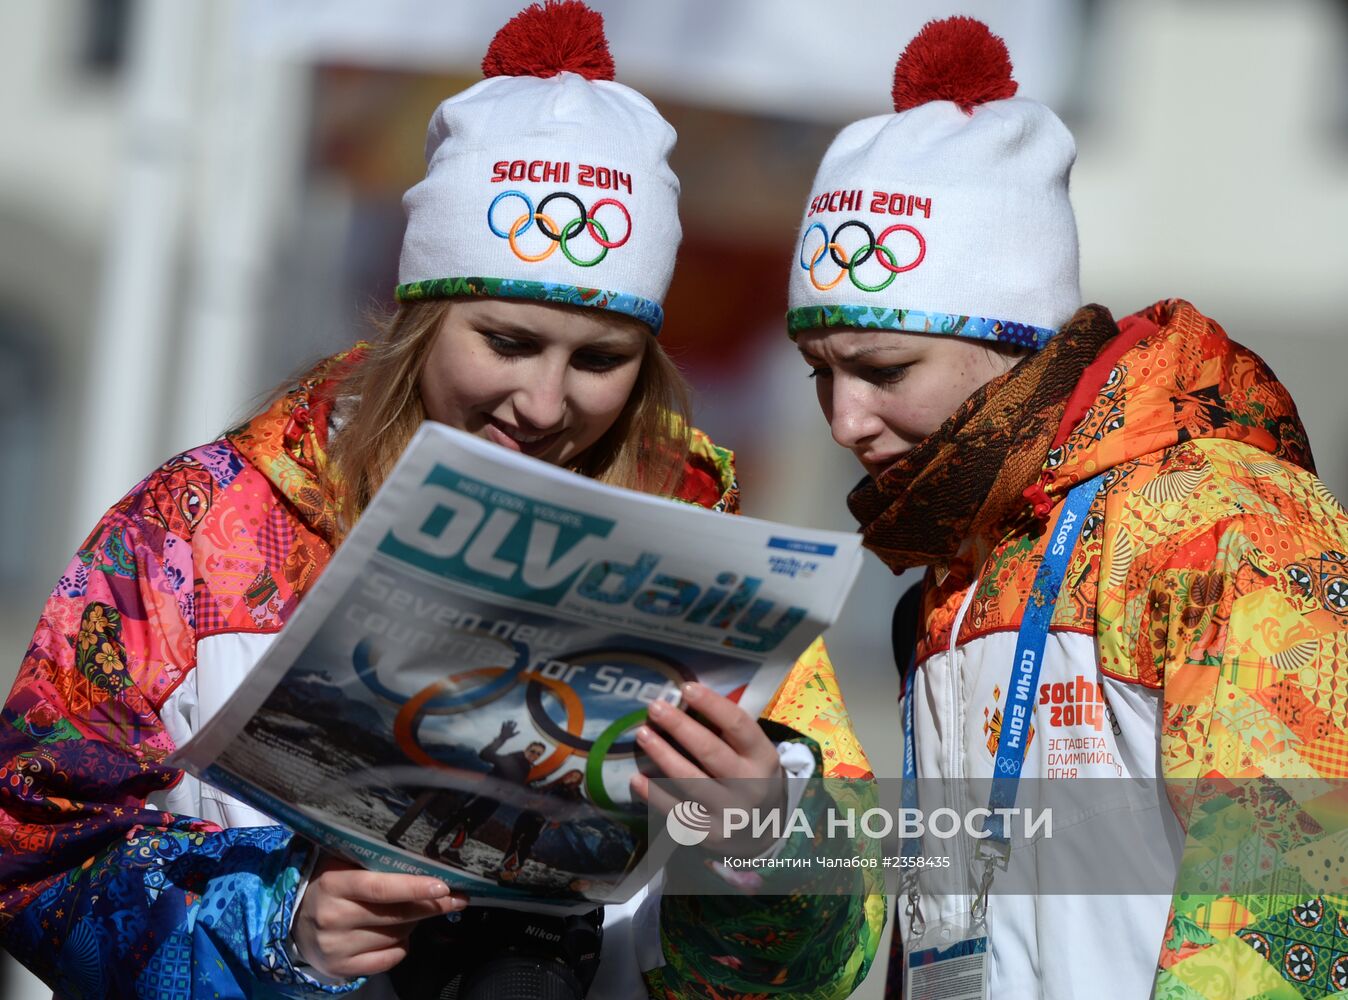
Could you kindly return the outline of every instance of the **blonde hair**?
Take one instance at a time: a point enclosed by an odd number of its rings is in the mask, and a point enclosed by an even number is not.
[[[381,335],[367,346],[365,357],[337,391],[338,410],[349,414],[335,434],[329,449],[325,487],[338,506],[343,533],[356,522],[427,415],[419,389],[421,373],[448,309],[449,299],[404,303],[382,325]],[[668,493],[677,487],[688,448],[691,406],[688,385],[665,351],[652,342],[644,353],[634,388],[617,420],[601,438],[568,466],[573,470],[604,483],[655,494]]]

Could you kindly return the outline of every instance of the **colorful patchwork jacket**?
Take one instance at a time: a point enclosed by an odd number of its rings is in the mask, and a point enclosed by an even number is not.
[[[0,941],[64,998],[305,996],[381,989],[379,982],[322,985],[289,960],[287,944],[296,896],[313,849],[265,816],[165,764],[166,756],[227,699],[321,573],[331,553],[335,521],[320,489],[335,372],[360,360],[359,351],[326,364],[258,416],[220,439],[167,461],[108,512],[62,575],[43,612],[0,722]],[[869,969],[884,920],[882,896],[665,897],[649,930],[644,987],[634,957],[628,957],[634,994],[667,997],[846,997]],[[827,776],[869,777],[869,768],[854,738],[826,652],[816,643],[790,674],[765,715],[805,736]],[[731,454],[695,432],[679,498],[733,512],[737,502]],[[605,948],[638,945],[632,927],[609,928]]]
[[[988,909],[992,996],[1041,997],[1198,998],[1323,997],[1348,988],[1348,873],[1342,791],[1348,760],[1348,515],[1312,472],[1308,446],[1292,400],[1265,364],[1186,302],[1169,300],[1125,321],[1094,386],[1083,384],[1041,478],[1056,515],[1070,487],[1104,472],[1054,612],[1029,726],[1024,776],[1049,784],[1103,779],[1083,788],[1075,815],[1054,814],[1055,830],[1083,832],[1095,846],[1085,859],[1133,894],[1092,893],[1085,878],[1077,895],[994,894]],[[929,571],[913,684],[918,775],[948,783],[991,778],[1022,614],[1053,532],[1037,528],[1001,539],[978,569]],[[1041,874],[1073,861],[1052,839],[1031,840],[1015,848],[1033,852]],[[949,895],[926,902],[926,920],[966,912],[971,898]],[[1135,778],[1155,796],[1128,794],[1121,778]]]

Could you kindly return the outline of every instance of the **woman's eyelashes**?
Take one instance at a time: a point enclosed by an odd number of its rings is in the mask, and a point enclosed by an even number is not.
[[[513,358],[520,357],[536,349],[536,345],[520,338],[500,334],[489,331],[481,331],[481,335],[489,347],[498,355],[505,358]]]
[[[894,365],[871,369],[867,375],[868,380],[879,385],[890,385],[901,381],[906,375],[911,363]]]
[[[598,373],[609,372],[621,366],[629,360],[629,356],[598,351],[580,351],[573,356],[573,363],[577,368],[587,371]]]
[[[538,354],[543,349],[540,344],[526,337],[502,334],[483,330],[480,334],[491,350],[501,358],[511,360]],[[570,364],[579,370],[596,373],[605,373],[619,368],[632,359],[631,355],[624,353],[592,348],[586,348],[573,352]]]
[[[884,386],[894,384],[902,380],[906,375],[913,362],[879,367],[866,367],[856,372],[858,376],[873,384]],[[829,366],[811,365],[807,377],[811,379],[829,379],[833,377],[833,371]]]

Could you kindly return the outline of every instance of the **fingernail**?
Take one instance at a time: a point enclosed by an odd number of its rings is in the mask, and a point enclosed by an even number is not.
[[[701,695],[704,689],[700,683],[694,682],[687,682],[682,687],[683,696],[687,700],[692,701]]]
[[[644,743],[649,741],[652,735],[652,732],[649,727],[642,726],[637,729],[637,741]]]
[[[429,894],[431,898],[439,898],[450,894],[451,891],[448,885],[440,881],[433,881],[429,887]]]
[[[450,904],[451,909],[456,910],[464,909],[469,905],[469,900],[467,896],[457,895],[451,899]]]
[[[648,713],[651,717],[656,718],[662,717],[668,710],[668,704],[662,700],[657,699],[650,703],[648,709]]]

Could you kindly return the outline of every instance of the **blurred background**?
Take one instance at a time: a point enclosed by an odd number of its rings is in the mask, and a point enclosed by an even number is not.
[[[13,0],[0,6],[0,587],[0,686],[7,691],[47,592],[98,515],[168,455],[216,436],[295,369],[362,336],[368,317],[390,307],[403,220],[398,198],[421,174],[424,125],[438,101],[472,83],[489,38],[524,0]],[[748,514],[851,530],[843,496],[861,473],[830,440],[799,359],[784,336],[785,285],[802,209],[818,158],[842,123],[887,110],[894,58],[925,20],[958,12],[983,18],[1008,41],[1022,94],[1050,104],[1075,132],[1080,153],[1071,188],[1081,230],[1083,295],[1123,314],[1165,297],[1185,296],[1264,356],[1297,398],[1324,481],[1341,499],[1348,490],[1348,251],[1348,9],[1333,0],[905,0],[830,0],[680,0],[659,4],[590,0],[605,16],[619,79],[647,93],[675,126],[685,235],[662,340],[696,386],[698,423],[737,453]],[[871,561],[830,641],[845,693],[879,776],[899,773],[895,674],[888,647],[889,612],[903,585]],[[0,956],[0,996],[22,1000],[49,994],[6,956]],[[857,996],[881,997],[882,961]]]

